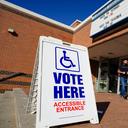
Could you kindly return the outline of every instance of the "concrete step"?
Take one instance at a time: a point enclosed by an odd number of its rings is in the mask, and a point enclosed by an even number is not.
[[[13,90],[13,91],[15,103],[16,116],[17,124],[17,128],[35,128],[36,120],[35,122],[36,118],[36,115],[34,115],[26,113],[26,110],[28,99],[27,95],[24,93],[22,89],[18,88],[16,89]]]
[[[14,102],[14,96],[12,91],[5,91],[5,93],[0,93],[0,128],[17,128],[16,123],[16,115],[14,105],[15,107]]]

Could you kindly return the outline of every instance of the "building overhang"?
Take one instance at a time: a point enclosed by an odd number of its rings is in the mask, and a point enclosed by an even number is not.
[[[98,42],[93,45],[89,46],[89,53],[90,59],[94,60],[98,60],[102,57],[110,59],[119,57],[126,56],[128,55],[128,28],[124,31],[126,32],[121,34],[121,32],[119,36],[118,33],[112,38],[108,39],[105,41],[104,39],[99,42]]]

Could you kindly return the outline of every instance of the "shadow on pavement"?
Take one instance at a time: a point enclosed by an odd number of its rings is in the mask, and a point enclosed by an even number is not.
[[[101,121],[110,103],[111,102],[106,102],[108,101],[104,102],[98,102],[96,103],[98,111],[99,121]],[[85,121],[81,122],[70,124],[58,126],[49,127],[52,128],[64,128],[66,126],[70,126],[82,124],[89,123],[89,121]]]
[[[99,120],[100,121],[101,121],[110,103],[111,102],[98,102],[96,103],[98,112]]]

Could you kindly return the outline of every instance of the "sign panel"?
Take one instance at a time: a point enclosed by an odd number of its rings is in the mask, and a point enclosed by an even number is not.
[[[106,29],[119,22],[126,18],[128,18],[128,0],[114,0],[110,1],[107,5],[104,6],[95,13],[92,17],[93,22],[92,23],[90,36],[93,36],[98,33]]]
[[[59,40],[53,38],[47,37],[40,37],[39,46],[39,75],[38,88],[37,111],[37,119],[36,128],[48,128],[46,127],[61,125],[73,123],[84,121],[89,121],[94,124],[98,122],[98,118],[93,87],[90,69],[90,67],[88,55],[88,51],[86,47],[70,44],[66,44]]]

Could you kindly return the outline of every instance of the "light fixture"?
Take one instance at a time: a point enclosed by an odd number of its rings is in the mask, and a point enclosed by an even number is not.
[[[8,32],[12,35],[16,37],[18,37],[18,33],[12,28],[10,28],[12,27],[8,28]]]
[[[16,31],[12,28],[8,28],[8,32],[10,33],[14,33]]]

